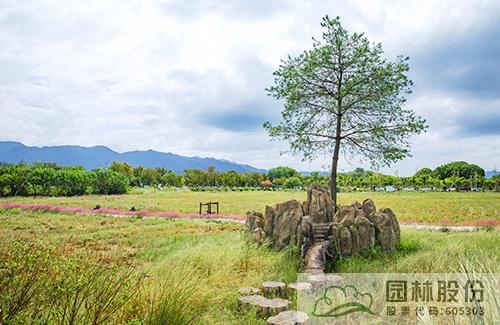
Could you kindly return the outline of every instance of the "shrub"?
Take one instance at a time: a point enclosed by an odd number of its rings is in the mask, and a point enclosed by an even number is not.
[[[93,194],[122,194],[126,192],[129,184],[128,178],[122,174],[109,169],[102,168],[94,170],[96,177],[95,182],[93,187],[94,189]]]

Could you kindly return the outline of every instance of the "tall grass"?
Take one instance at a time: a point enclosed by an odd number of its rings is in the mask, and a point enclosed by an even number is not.
[[[22,242],[13,242],[8,249],[0,252],[2,260],[0,267],[0,307],[3,311],[3,321],[7,324],[39,323],[76,324],[103,324],[116,322],[120,316],[119,310],[128,302],[140,285],[141,277],[135,270],[125,266],[85,259],[71,259],[60,255],[56,249]]]
[[[201,285],[201,279],[197,277],[195,273],[188,270],[172,267],[163,274],[161,279],[152,286],[152,301],[149,306],[146,319],[146,323],[150,325],[158,325],[173,324],[180,325],[195,324],[197,319],[201,317],[204,307],[203,289]]]

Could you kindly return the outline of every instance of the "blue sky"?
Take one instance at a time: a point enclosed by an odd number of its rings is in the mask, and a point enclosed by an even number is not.
[[[321,36],[319,23],[323,15],[338,16],[350,31],[363,32],[374,42],[381,42],[388,60],[399,54],[410,56],[411,77],[416,85],[407,105],[429,121],[429,132],[413,138],[413,156],[381,171],[407,175],[424,166],[433,167],[452,160],[466,160],[492,170],[500,160],[500,1],[343,1],[200,1],[18,1],[0,0],[0,140],[15,140],[30,145],[78,144],[87,146],[102,144],[119,151],[152,149],[186,155],[211,156],[267,168],[279,165],[288,165],[302,170],[327,169],[330,158],[321,157],[312,162],[302,162],[300,158],[279,154],[288,149],[285,143],[271,142],[262,127],[262,122],[279,120],[281,104],[266,96],[264,89],[272,83],[272,73],[288,54],[294,55],[311,46],[311,37]],[[355,159],[344,159],[341,163],[341,170],[350,170],[359,165]]]

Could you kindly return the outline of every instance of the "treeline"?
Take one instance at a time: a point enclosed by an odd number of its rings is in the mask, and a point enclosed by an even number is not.
[[[199,191],[228,190],[254,190],[303,189],[314,183],[327,187],[330,179],[315,171],[305,177],[292,168],[282,166],[270,169],[267,173],[238,173],[234,171],[219,172],[210,166],[206,171],[197,169],[187,169],[180,175],[162,167],[157,168],[133,167],[127,163],[113,162],[109,168],[102,168],[89,171],[81,167],[61,167],[52,163],[16,164],[0,164],[0,196],[7,196],[70,196],[88,194],[123,194],[131,187],[151,186],[156,187],[188,187],[192,190]],[[387,175],[372,171],[357,168],[352,172],[338,174],[339,191],[365,191],[386,190],[388,186],[393,190],[431,190],[435,191],[454,190],[499,190],[500,176],[495,176],[486,180],[484,170],[478,166],[464,162],[454,162],[440,166],[435,169],[423,168],[410,177],[402,177]]]
[[[479,191],[485,190],[488,191],[500,189],[500,177],[496,176],[485,180],[485,170],[476,165],[463,162],[452,162],[440,166],[434,169],[426,168],[419,169],[414,175],[407,177],[402,177],[389,175],[385,175],[381,173],[357,168],[352,172],[338,174],[338,178],[337,182],[341,191],[384,191],[390,187],[395,190],[453,191],[464,191],[468,190]],[[313,181],[326,186],[329,180],[328,176],[317,176],[318,180]]]
[[[121,194],[127,191],[129,184],[129,179],[120,173],[108,168],[104,168],[88,171],[81,167],[64,167],[51,163],[42,163],[26,164],[23,163],[19,164],[0,164],[0,196],[34,196],[38,195],[49,196],[71,196],[89,194]]]

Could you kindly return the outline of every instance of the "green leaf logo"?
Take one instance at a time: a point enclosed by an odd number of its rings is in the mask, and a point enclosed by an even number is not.
[[[317,317],[339,317],[358,312],[366,313],[376,315],[371,309],[373,299],[370,293],[360,293],[357,288],[351,285],[341,286],[334,285],[325,289],[322,297],[315,302],[312,314]],[[337,295],[342,295],[347,301],[336,306],[330,297]],[[347,299],[353,299],[350,301]]]

